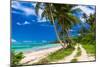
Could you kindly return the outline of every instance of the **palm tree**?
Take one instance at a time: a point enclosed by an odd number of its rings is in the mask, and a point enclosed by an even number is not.
[[[75,23],[79,22],[78,18],[75,18],[77,17],[72,14],[73,12],[72,8],[76,5],[74,5],[72,6],[63,4],[61,5],[57,4],[45,3],[37,3],[36,8],[36,12],[37,14],[40,8],[43,9],[43,12],[41,16],[46,18],[48,20],[49,19],[53,25],[55,30],[56,35],[58,40],[63,47],[64,49],[65,47],[65,45],[62,41],[59,36],[59,31],[58,33],[59,29],[58,31],[57,26],[59,27],[60,26],[62,30],[60,30],[65,32],[67,37],[69,36],[68,33],[69,28],[70,29],[72,25],[77,24]],[[42,8],[41,6],[42,4]],[[43,6],[44,4],[44,8]]]
[[[88,19],[88,15],[85,13],[83,13],[83,19],[84,17],[85,21],[83,21],[87,23]]]
[[[91,35],[90,33],[91,37],[90,35],[91,39],[91,43],[93,44],[94,43],[95,45],[96,39],[95,41],[96,37],[96,13],[92,14],[91,13],[88,19],[88,23],[90,26],[90,31]]]
[[[18,67],[18,65],[21,65],[20,62],[24,57],[23,53],[21,52],[17,53],[15,52],[11,52],[12,55],[11,60],[11,67]]]
[[[96,29],[95,25],[96,27],[95,21],[96,23],[96,16],[95,18],[96,14],[97,13],[91,14],[89,15],[91,16],[89,16],[84,13],[83,12],[83,17],[85,20],[85,22],[89,24],[91,28],[90,30],[93,31],[93,29],[95,33],[95,27]]]
[[[45,3],[44,6],[45,4],[42,15],[41,16],[46,18],[48,20],[49,19],[53,25],[54,27],[55,32],[58,40],[63,48],[64,48],[63,42],[61,40],[58,34],[58,33],[55,23],[55,18],[54,20],[55,14],[52,12],[54,12],[54,8],[53,4],[49,4]],[[41,7],[40,6],[44,3],[37,3],[36,6],[36,12],[38,15],[38,12]]]
[[[81,34],[80,38],[82,38],[80,40],[82,41],[80,42],[86,43],[95,44],[95,39],[96,35],[95,37],[96,33],[95,35],[96,25],[96,21],[94,20],[96,20],[95,16],[95,12],[94,14],[90,14],[90,16],[87,16],[85,13],[83,16],[84,18],[86,23],[89,24],[90,28],[88,29],[86,29],[83,25],[79,31],[80,35]]]
[[[74,25],[80,22],[80,20],[73,14],[75,10],[76,11],[80,12],[81,10],[79,8],[73,9],[73,8],[78,5],[70,5],[62,4],[64,5],[54,4],[55,6],[56,12],[57,10],[56,15],[57,13],[58,26],[60,25],[62,28],[61,32],[62,31],[63,32],[62,35],[64,35],[63,38],[65,37],[69,40],[66,42],[71,41],[71,38],[69,36],[69,31],[73,25]],[[65,46],[66,48],[66,44],[64,44]],[[59,9],[60,7],[60,11]]]
[[[96,28],[96,13],[92,14],[91,13],[87,21],[91,28],[92,29],[90,30],[95,32]]]

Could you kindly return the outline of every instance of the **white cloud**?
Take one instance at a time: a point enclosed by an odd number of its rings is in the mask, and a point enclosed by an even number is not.
[[[14,39],[12,39],[11,42],[18,42]]]
[[[49,21],[50,20],[48,20],[44,18],[42,19],[40,18],[39,17],[37,22],[41,23]]]
[[[84,23],[87,21],[82,17],[80,17],[80,20]]]
[[[35,8],[36,4],[36,3],[32,3],[32,4]]]
[[[23,23],[23,25],[30,24],[30,22],[26,21]]]
[[[23,14],[20,12],[16,11],[12,11],[12,13],[17,14]]]
[[[27,25],[31,23],[27,21],[26,21],[23,23],[17,22],[16,24],[20,26],[23,25]]]
[[[19,22],[15,23],[20,26],[21,25],[23,25]]]
[[[37,22],[39,22],[40,23],[50,21],[48,20],[44,17],[42,19],[41,13],[42,15],[43,10],[41,9],[39,9]]]
[[[36,15],[35,12],[34,8],[32,8],[26,7],[20,4],[20,2],[14,1],[12,1],[12,6],[10,7],[23,11],[22,15],[23,14],[27,16],[32,15]],[[17,11],[13,13],[19,13]],[[13,11],[12,10],[12,12],[13,12]]]
[[[72,9],[80,8],[83,12],[84,13],[88,16],[91,14],[95,13],[95,9],[94,8],[96,7],[93,7],[93,10],[92,10],[86,6],[77,6]],[[84,18],[81,16],[79,17],[82,22],[86,22]]]
[[[12,1],[12,7],[16,9],[20,9],[21,6],[19,2],[15,1]]]
[[[35,15],[35,13],[34,9],[30,8],[23,8],[23,12],[24,11],[26,15]]]
[[[31,15],[35,15],[36,17],[35,9],[33,8],[26,7],[20,4],[20,2],[14,1],[12,1],[12,6],[11,7],[16,9],[19,10],[23,11],[23,13],[21,12],[16,11],[12,11],[12,13],[20,14],[28,16]],[[39,10],[38,14],[39,12],[37,22],[41,22],[39,23],[44,22],[49,21],[44,18],[42,20],[41,17],[42,19],[41,15],[43,11],[42,9],[39,9]],[[33,5],[33,7],[37,4],[35,3],[31,4]]]
[[[89,16],[89,15],[94,13],[95,11],[96,10],[92,10],[85,6],[77,6],[74,8],[73,9],[79,8],[85,13]]]

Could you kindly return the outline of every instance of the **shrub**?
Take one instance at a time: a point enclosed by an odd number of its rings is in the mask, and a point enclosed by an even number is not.
[[[19,67],[16,65],[20,65],[20,61],[24,58],[24,56],[22,52],[17,53],[13,52],[11,54],[11,67]]]

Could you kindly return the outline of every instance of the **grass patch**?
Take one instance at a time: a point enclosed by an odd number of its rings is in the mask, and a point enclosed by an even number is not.
[[[71,60],[72,63],[76,63],[77,61],[77,59],[75,58]]]
[[[42,59],[38,62],[34,64],[45,64],[49,63],[49,59],[48,58],[44,58]]]
[[[79,46],[77,49],[77,51],[78,51],[74,59],[71,60],[72,63],[74,63],[78,61],[77,58],[78,57],[81,55],[81,50]]]
[[[81,55],[81,51],[79,46],[78,49],[78,51],[75,57],[77,57]]]
[[[64,48],[66,49],[61,49],[55,52],[50,54],[45,58],[41,59],[37,64],[47,64],[47,63],[55,61],[60,60],[67,56],[71,54],[74,49],[75,48]]]
[[[87,45],[83,45],[83,46],[86,50],[88,54],[93,55],[97,54],[96,53],[96,45],[86,44]]]

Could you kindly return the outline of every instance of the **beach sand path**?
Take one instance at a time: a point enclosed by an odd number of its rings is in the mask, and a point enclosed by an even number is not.
[[[37,62],[41,59],[45,57],[49,54],[58,50],[62,48],[62,46],[59,46],[57,47],[45,49],[41,51],[39,51],[33,52],[35,51],[25,54],[25,58],[21,60],[21,62],[19,63],[24,64],[32,64]]]
[[[71,60],[76,56],[78,49],[77,51],[78,45],[78,43],[75,47],[75,49],[72,53],[71,55],[67,56],[63,59],[55,62],[51,62],[54,63],[58,63],[67,62],[71,62]]]
[[[76,59],[79,61],[92,61],[96,59],[93,57],[89,57],[89,56],[86,51],[80,43],[79,46],[79,47],[81,51],[81,56],[80,56]]]

